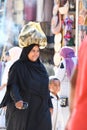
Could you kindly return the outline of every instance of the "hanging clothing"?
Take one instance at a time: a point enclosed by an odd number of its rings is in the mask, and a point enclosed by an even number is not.
[[[52,11],[54,3],[54,1],[52,0],[37,0],[37,15],[36,20],[42,22],[51,22],[52,15]]]
[[[26,47],[24,47],[21,55],[19,60],[13,64],[11,68],[10,69],[9,74],[7,87],[7,91],[5,96],[1,104],[1,106],[3,106],[7,105],[7,116],[6,114],[7,122],[7,130],[36,130],[34,129],[41,130],[51,130],[51,117],[49,109],[52,105],[51,100],[50,101],[48,104],[49,98],[50,96],[48,88],[48,83],[49,81],[47,72],[43,65],[38,58],[37,61],[33,62],[28,59],[28,55],[31,50],[34,46],[33,44]],[[20,110],[15,107],[15,102],[22,100],[28,103],[28,108],[23,110],[23,109]]]
[[[36,0],[24,0],[24,20],[27,22],[32,21],[36,21]]]

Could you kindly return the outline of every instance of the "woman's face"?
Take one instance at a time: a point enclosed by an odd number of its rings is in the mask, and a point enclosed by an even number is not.
[[[29,53],[28,56],[29,60],[33,61],[34,62],[35,61],[39,58],[40,52],[39,48],[36,44],[36,47],[35,45]]]

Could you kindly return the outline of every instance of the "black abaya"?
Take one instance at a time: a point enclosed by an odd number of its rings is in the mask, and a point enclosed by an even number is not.
[[[2,106],[7,105],[7,116],[6,114],[7,122],[7,130],[51,130],[51,117],[49,109],[49,106],[52,106],[51,101],[49,105],[48,102],[49,98],[48,81],[48,76],[46,71],[43,65],[40,61],[39,59],[35,62],[31,62],[27,57],[28,52],[34,47],[32,46],[30,50],[30,47],[27,47],[23,49],[22,54],[20,58],[17,62],[14,63],[9,72],[9,75],[7,87],[7,92],[5,96],[1,105]],[[28,102],[29,105],[27,109],[23,110],[20,110],[15,107],[15,102],[19,101],[20,100],[24,100],[22,101]]]

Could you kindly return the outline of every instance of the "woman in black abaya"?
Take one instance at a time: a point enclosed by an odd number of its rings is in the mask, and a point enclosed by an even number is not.
[[[7,92],[1,105],[3,105],[3,106],[7,104],[7,116],[6,114],[7,120],[7,130],[51,130],[51,121],[50,108],[52,108],[52,105],[50,100],[49,98],[48,81],[49,83],[48,76],[46,70],[43,65],[39,59],[39,54],[40,56],[39,49],[39,45],[35,44],[31,44],[30,46],[24,47],[19,60],[13,64],[9,72],[9,75],[7,87]],[[22,109],[23,107],[23,102],[27,102],[28,104],[28,108],[26,109]]]

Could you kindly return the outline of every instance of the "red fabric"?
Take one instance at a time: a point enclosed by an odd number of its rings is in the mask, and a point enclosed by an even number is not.
[[[78,57],[78,73],[76,86],[75,97],[75,104],[73,112],[70,120],[68,124],[68,130],[87,130],[87,35],[86,37],[83,41],[80,47]]]
[[[35,21],[36,19],[36,0],[24,0],[24,18],[26,22],[31,21]]]

